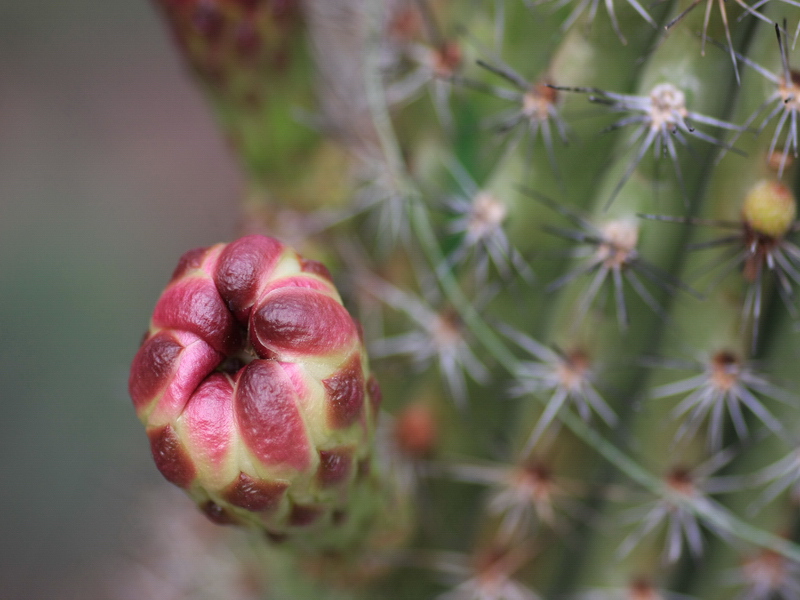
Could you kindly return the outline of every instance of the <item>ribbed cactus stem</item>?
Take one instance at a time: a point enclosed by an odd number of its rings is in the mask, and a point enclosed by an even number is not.
[[[608,292],[605,312],[592,308],[589,318],[583,315],[588,309],[587,295],[596,293],[589,282],[577,280],[557,302],[556,319],[551,326],[554,340],[558,347],[567,350],[581,344],[599,373],[599,384],[610,391],[609,402],[616,414],[629,415],[641,384],[641,372],[635,367],[638,357],[652,352],[657,330],[664,324],[666,305],[680,297],[692,295],[673,280],[661,280],[661,286],[639,275],[648,284],[649,298],[636,298],[632,292],[640,291],[625,278],[627,268],[636,273],[636,261],[647,261],[649,273],[673,270],[680,252],[680,236],[665,238],[660,232],[664,225],[640,219],[638,214],[652,211],[655,205],[661,210],[683,212],[689,200],[701,193],[704,178],[703,165],[711,162],[711,147],[705,150],[705,163],[686,153],[678,154],[679,181],[666,153],[660,157],[658,170],[654,168],[648,153],[636,170],[631,170],[631,155],[623,153],[610,167],[603,186],[595,197],[595,213],[589,218],[605,241],[596,247],[594,260],[607,270],[608,285],[617,295]],[[700,41],[687,30],[676,30],[658,47],[645,65],[639,89],[633,94],[649,100],[652,112],[644,115],[650,127],[659,127],[660,120],[693,113],[719,118],[729,105],[727,97],[719,94],[719,86],[725,85],[718,77],[712,85],[702,86],[710,80],[706,74],[724,68],[726,57],[722,54],[701,58],[699,53],[683,54],[687,46],[699,47]],[[613,587],[624,588],[636,581],[663,585],[661,558],[663,547],[649,537],[632,552],[628,538],[632,530],[624,521],[624,509],[617,498],[608,502],[602,520],[614,524],[607,539],[600,533],[585,557],[586,571],[576,580],[572,569],[570,585],[580,588]],[[652,476],[662,478],[665,493],[673,486],[679,491],[684,480],[678,470],[662,472],[655,468]],[[627,415],[621,420],[628,427],[637,428]],[[675,55],[696,57],[692,60],[675,61]],[[619,485],[629,488],[633,482],[622,479]],[[581,318],[584,326],[576,328],[576,321]],[[567,561],[576,559],[573,551]],[[592,472],[587,463],[586,475]],[[685,150],[676,144],[676,151]]]
[[[759,374],[762,384],[758,397],[780,428],[779,433],[746,442],[747,450],[736,457],[728,469],[730,473],[727,493],[721,498],[735,514],[745,515],[750,523],[781,538],[792,538],[795,529],[794,502],[789,492],[796,480],[794,468],[796,419],[796,369],[773,368]],[[775,141],[765,130],[757,139],[743,139],[748,151],[757,159],[733,168],[722,162],[717,180],[715,216],[740,221],[742,243],[749,244],[752,252],[736,274],[729,276],[738,280],[739,290],[763,284],[765,297],[779,284],[765,266],[766,255],[794,226],[796,203],[794,196],[777,178],[781,173],[785,180],[794,174],[780,161],[767,160]],[[721,575],[742,585],[753,598],[788,597],[797,580],[797,559],[779,555],[768,545],[751,544],[745,548],[731,546],[724,541],[712,540],[707,559],[711,577],[718,580]],[[757,345],[743,343],[743,354],[756,350],[756,365],[780,365],[796,340],[796,333],[781,302],[764,302],[773,307],[769,317],[776,325],[772,328],[759,327],[760,337]],[[765,69],[781,69],[781,56],[774,32],[764,29],[755,34],[751,55]],[[748,116],[767,99],[775,95],[775,84],[756,86],[757,80],[764,82],[763,76],[755,71],[746,71],[742,82],[752,93],[740,104],[739,113]],[[723,598],[729,590],[709,585],[708,581],[698,580],[691,589],[702,598]],[[728,295],[743,296],[728,283]],[[743,330],[739,311],[737,332]]]
[[[690,295],[679,295],[674,298],[669,330],[663,348],[657,352],[666,367],[676,358],[689,358],[698,362],[694,372],[688,368],[684,379],[674,375],[669,385],[660,375],[654,378],[664,386],[658,388],[651,380],[644,389],[640,414],[630,426],[633,440],[652,440],[635,448],[643,464],[664,478],[666,493],[671,486],[679,497],[685,494],[690,506],[692,502],[707,502],[711,513],[719,512],[706,496],[715,485],[706,483],[706,478],[725,466],[733,455],[720,452],[723,431],[732,426],[723,413],[730,409],[738,423],[736,428],[741,435],[746,435],[739,412],[746,412],[745,406],[751,406],[763,425],[775,430],[780,427],[777,421],[761,404],[760,395],[770,391],[748,366],[749,350],[747,330],[742,328],[742,298],[732,300],[730,282],[717,283],[711,290],[700,289],[709,296],[704,302]],[[736,163],[741,157],[729,156],[727,164],[717,169],[709,191],[699,209],[700,216],[736,213],[742,208],[729,208],[732,203],[739,206],[754,186],[759,190],[758,175],[764,163],[749,161],[744,165]],[[666,549],[666,557],[675,560],[680,554],[670,553],[670,544],[686,544],[698,554],[708,543],[707,528],[718,531],[716,521],[701,515],[693,516],[689,508],[684,524],[666,533]],[[708,265],[708,261],[694,256],[689,258],[680,276],[685,280]],[[651,555],[650,577],[669,585],[657,555]],[[629,529],[626,549],[641,558],[642,554],[639,546],[632,550],[636,532]],[[729,176],[740,184],[737,200],[726,180]],[[667,404],[663,396],[679,393],[678,400]],[[663,521],[679,518],[665,513]],[[673,448],[671,452],[659,451],[665,447]],[[720,186],[726,187],[727,193],[720,193]],[[748,143],[748,151],[758,150]],[[666,495],[659,501],[670,502]],[[710,443],[712,451],[704,449]]]
[[[544,285],[556,279],[566,266],[559,239],[543,230],[541,224],[552,222],[555,214],[552,207],[532,196],[531,192],[580,210],[591,206],[597,180],[608,165],[608,153],[601,151],[576,154],[571,149],[587,145],[608,148],[624,131],[599,132],[611,121],[600,113],[594,118],[569,119],[570,115],[592,112],[582,96],[551,88],[544,95],[542,86],[588,85],[626,91],[630,90],[640,65],[636,58],[647,53],[655,42],[657,31],[642,25],[641,18],[631,6],[624,4],[616,9],[620,27],[627,32],[628,45],[620,44],[608,22],[602,19],[590,23],[586,14],[566,33],[558,46],[552,48],[545,45],[553,38],[543,35],[537,45],[537,62],[529,60],[529,51],[519,56],[506,37],[509,50],[500,57],[490,54],[480,58],[496,69],[521,80],[516,85],[485,69],[483,73],[473,71],[486,85],[518,94],[517,106],[523,111],[535,92],[540,106],[546,102],[562,122],[566,119],[570,121],[565,128],[567,143],[563,143],[556,119],[530,121],[544,110],[522,117],[510,131],[500,133],[490,130],[460,146],[466,165],[479,178],[486,166],[475,158],[484,159],[487,147],[495,147],[502,139],[508,145],[504,154],[501,147],[490,156],[496,162],[484,184],[485,190],[504,203],[508,214],[504,223],[510,246],[523,257],[546,252],[548,261],[539,261],[533,273],[537,285],[527,290],[526,311],[502,310],[509,324],[538,336],[548,327],[543,315],[551,311],[552,294],[544,293]],[[500,92],[479,94],[476,90],[465,97],[465,116],[481,108],[483,103]],[[516,23],[531,19],[520,2],[507,7],[506,21]],[[500,116],[509,103],[494,101],[491,114]],[[632,64],[631,69],[618,69],[618,64]],[[570,174],[568,187],[565,174]],[[567,186],[571,193],[565,197]]]
[[[273,0],[162,0],[194,68],[205,82],[230,131],[245,130],[235,148],[248,166],[252,201],[274,214],[270,196],[289,198],[299,225],[290,232],[305,254],[330,257],[346,303],[324,269],[271,238],[247,237],[187,254],[158,303],[131,374],[131,391],[159,469],[218,521],[243,524],[273,540],[264,562],[278,571],[303,570],[272,589],[272,597],[342,597],[312,581],[344,581],[357,597],[453,600],[538,600],[545,597],[671,599],[687,592],[702,598],[794,599],[800,586],[800,554],[792,511],[800,491],[795,334],[800,268],[794,163],[800,106],[792,24],[797,12],[794,2],[726,3],[717,0],[644,3],[634,0],[456,2],[452,0],[303,0],[299,27],[312,43],[291,72],[304,77],[311,57],[319,70],[302,85],[268,71],[269,43],[245,66],[236,50],[234,20],[277,44],[285,33],[269,24]],[[281,99],[317,97],[314,131],[295,139],[265,103],[249,114],[233,91],[250,86]],[[377,426],[377,390],[370,369],[380,372],[392,418]],[[410,506],[420,511],[418,535],[408,536]],[[196,20],[198,7],[217,10],[218,22]],[[364,330],[356,326],[343,304],[361,308]],[[225,72],[225,86],[205,72],[211,62]],[[388,576],[373,588],[360,586],[380,572]],[[197,25],[224,32],[210,41]],[[283,235],[280,218],[266,218]]]

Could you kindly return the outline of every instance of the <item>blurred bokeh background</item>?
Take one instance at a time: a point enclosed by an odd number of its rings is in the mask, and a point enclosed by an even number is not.
[[[236,232],[240,178],[202,100],[171,46],[169,35],[148,0],[0,1],[0,392],[3,401],[0,422],[0,598],[110,598],[114,580],[125,579],[128,567],[142,563],[142,520],[153,494],[170,488],[152,466],[146,439],[127,398],[127,370],[153,306],[179,255],[188,248],[230,239]]]

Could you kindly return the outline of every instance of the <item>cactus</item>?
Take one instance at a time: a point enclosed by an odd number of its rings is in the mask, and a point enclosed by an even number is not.
[[[184,490],[212,520],[250,530],[262,598],[432,598],[464,600],[741,598],[755,600],[800,598],[800,394],[797,288],[800,280],[795,166],[800,106],[800,51],[795,52],[800,5],[790,0],[762,2],[558,2],[511,0],[156,0],[243,167],[242,236],[239,240],[186,253],[161,297],[131,371],[130,390],[160,472]]]

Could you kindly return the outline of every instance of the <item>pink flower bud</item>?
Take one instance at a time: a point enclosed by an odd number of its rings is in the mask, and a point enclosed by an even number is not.
[[[157,467],[168,480],[186,490],[214,522],[256,525],[278,539],[304,531],[314,531],[314,540],[324,540],[323,532],[346,525],[350,492],[368,472],[373,440],[380,393],[375,379],[369,375],[358,326],[343,306],[327,270],[317,262],[304,260],[277,240],[253,235],[228,244],[186,252],[155,307],[148,334],[133,361],[128,387],[138,415],[145,425]]]

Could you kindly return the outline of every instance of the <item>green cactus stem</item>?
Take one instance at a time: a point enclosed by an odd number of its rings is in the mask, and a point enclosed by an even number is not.
[[[157,468],[216,520],[234,522],[260,533],[256,553],[268,575],[262,598],[423,598],[469,600],[741,598],[751,600],[797,599],[800,582],[798,390],[800,248],[797,244],[798,54],[794,27],[800,11],[795,0],[644,3],[633,1],[309,0],[299,3],[162,0],[182,50],[209,94],[246,172],[246,232],[265,230],[331,265],[331,273],[272,238],[250,236],[186,254],[158,303],[131,372],[133,403],[148,432]],[[246,61],[235,46],[239,27],[248,27],[261,42]],[[266,100],[251,113],[242,99],[249,88]],[[378,378],[386,413],[378,425]],[[277,217],[281,200],[296,227]],[[306,107],[305,131],[291,108]],[[277,66],[275,53],[291,57]]]

